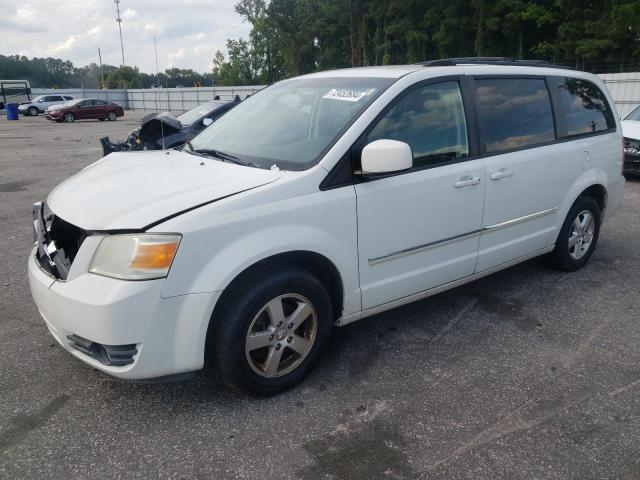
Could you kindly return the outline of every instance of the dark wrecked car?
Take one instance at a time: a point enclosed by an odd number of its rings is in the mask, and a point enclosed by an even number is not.
[[[120,142],[111,142],[108,136],[100,139],[103,149],[104,155],[119,151],[156,150],[174,148],[184,144],[192,139],[208,126],[240,102],[239,96],[232,101],[211,100],[176,117],[169,112],[151,113],[142,117],[140,127],[129,133],[127,140]]]

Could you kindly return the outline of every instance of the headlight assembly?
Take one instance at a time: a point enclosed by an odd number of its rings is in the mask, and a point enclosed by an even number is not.
[[[89,271],[92,273],[109,277],[127,280],[146,280],[166,277],[173,261],[181,238],[179,234],[124,234],[105,237],[101,242],[92,261]]]

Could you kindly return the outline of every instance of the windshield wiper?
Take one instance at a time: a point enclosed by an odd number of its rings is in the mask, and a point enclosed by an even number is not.
[[[200,154],[215,157],[225,161],[229,161],[233,163],[245,166],[245,163],[241,161],[238,157],[232,155],[218,150],[212,149],[195,149],[194,152]]]
[[[187,153],[192,153],[197,154],[203,156],[209,156],[214,157],[220,159],[224,161],[228,161],[239,165],[248,166],[237,157],[233,155],[223,152],[219,150],[211,149],[194,149],[194,148],[190,141],[185,143],[189,148],[190,152]]]

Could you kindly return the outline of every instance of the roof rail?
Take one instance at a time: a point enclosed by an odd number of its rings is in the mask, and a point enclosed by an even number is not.
[[[442,66],[471,65],[495,65],[518,66],[528,66],[552,68],[567,69],[573,70],[573,68],[566,66],[554,64],[544,60],[520,60],[507,57],[458,57],[456,58],[450,58],[431,60],[417,63],[417,65],[421,65],[425,67]]]

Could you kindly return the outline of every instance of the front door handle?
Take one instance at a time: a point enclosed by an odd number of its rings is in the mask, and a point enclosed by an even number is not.
[[[499,170],[490,174],[490,179],[493,180],[499,180],[505,178],[507,178],[513,175],[513,171],[510,170],[506,168],[503,168]]]
[[[480,177],[464,176],[465,177],[461,177],[458,181],[454,183],[454,187],[457,188],[461,188],[478,184],[480,181]]]

